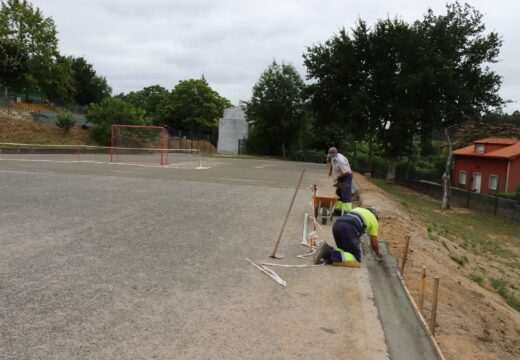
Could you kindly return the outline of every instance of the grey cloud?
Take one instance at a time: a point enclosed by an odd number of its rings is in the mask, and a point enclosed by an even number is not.
[[[156,18],[178,16],[191,16],[206,12],[212,11],[218,5],[218,1],[190,0],[178,0],[174,1],[162,0],[157,0],[153,1],[101,1],[101,7],[108,13],[114,16],[137,19],[148,18]]]
[[[59,31],[60,48],[66,55],[83,56],[94,65],[98,72],[106,77],[116,93],[132,91],[157,83],[171,89],[181,79],[198,78],[203,73],[217,91],[235,103],[250,97],[252,87],[262,72],[273,60],[289,62],[305,77],[302,55],[308,46],[325,41],[343,27],[350,29],[360,16],[370,25],[380,18],[399,16],[408,22],[421,17],[431,5],[436,13],[443,13],[446,0],[415,1],[403,0],[365,0],[361,2],[354,0],[253,0],[78,0],[74,1],[56,0],[31,0],[47,16],[53,16]],[[520,2],[503,0],[498,7],[495,0],[467,0],[483,12],[488,29],[498,31],[504,40],[500,63],[490,66],[505,78],[501,92],[505,98],[520,100],[518,89],[520,69],[520,52],[517,45],[520,41],[520,36],[516,30],[516,17],[520,9]],[[516,102],[510,109],[520,108]]]

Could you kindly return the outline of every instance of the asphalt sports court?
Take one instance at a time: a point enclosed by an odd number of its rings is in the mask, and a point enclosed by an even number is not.
[[[201,168],[196,157],[162,166],[135,164],[116,164],[85,158],[73,159],[63,154],[0,154],[0,359],[341,359],[387,359],[387,352],[366,270],[326,266],[298,269],[274,268],[288,284],[284,289],[244,260],[310,264],[296,257],[307,250],[301,245],[303,217],[311,198],[310,184],[327,182],[325,166],[272,160],[235,159],[218,157],[204,158]],[[281,227],[300,172],[304,167],[306,174],[283,236],[280,252],[287,256],[282,261],[269,258]],[[329,224],[321,232],[323,238],[331,241]]]

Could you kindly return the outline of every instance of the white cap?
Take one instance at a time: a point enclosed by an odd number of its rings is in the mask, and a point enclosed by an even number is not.
[[[334,155],[338,153],[338,152],[337,148],[333,147],[330,147],[328,151],[328,155],[329,157]]]

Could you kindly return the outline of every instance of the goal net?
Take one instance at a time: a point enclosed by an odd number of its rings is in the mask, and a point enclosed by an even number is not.
[[[111,137],[110,158],[110,162],[134,162],[157,163],[166,166],[169,162],[168,158],[169,138],[168,132],[164,127],[156,126],[118,125],[112,125]]]

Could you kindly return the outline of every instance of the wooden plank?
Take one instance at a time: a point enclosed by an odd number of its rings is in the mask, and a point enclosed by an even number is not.
[[[434,349],[439,360],[446,360],[435,338],[427,324],[426,321],[419,310],[414,300],[405,284],[401,273],[397,272],[397,276],[414,310],[419,321],[427,335],[428,338]]]
[[[333,262],[332,265],[335,266],[348,267],[355,268],[359,268],[361,267],[361,263],[359,262]]]

